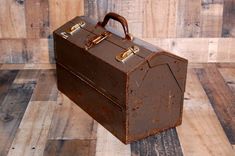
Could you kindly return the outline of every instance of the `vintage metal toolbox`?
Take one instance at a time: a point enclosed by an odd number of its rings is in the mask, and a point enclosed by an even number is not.
[[[58,89],[67,96],[103,126],[124,143],[129,143],[136,140],[141,139],[181,124],[183,103],[187,68],[187,60],[167,52],[138,39],[134,38],[129,34],[127,22],[123,17],[114,13],[108,13],[102,22],[96,22],[86,17],[76,17],[53,32],[56,61],[56,65]],[[118,36],[114,30],[104,28],[110,18],[120,22],[124,30],[124,37]]]

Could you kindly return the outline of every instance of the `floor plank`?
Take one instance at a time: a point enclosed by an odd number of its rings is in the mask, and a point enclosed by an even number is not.
[[[44,152],[44,156],[95,156],[95,146],[96,140],[85,139],[83,140],[77,139],[74,139],[70,140],[49,140],[47,143],[46,148]]]
[[[225,63],[227,62],[223,63],[216,63],[217,67],[220,68],[235,68],[235,63],[230,63],[232,62],[228,63],[230,62]]]
[[[0,106],[8,92],[8,90],[13,82],[15,78],[18,73],[18,70],[4,70],[0,71]]]
[[[225,81],[225,82],[229,87],[233,93],[234,97],[235,95],[235,68],[220,68],[219,71],[223,77]]]
[[[235,97],[228,86],[226,84],[222,76],[217,68],[215,64],[208,64],[210,65],[205,65],[204,69],[195,69],[195,70],[204,89],[211,103],[226,134],[231,144],[235,144],[235,119],[234,121],[235,115]]]
[[[37,84],[32,97],[31,101],[56,101],[58,92],[56,84],[56,75],[55,70],[42,70],[39,77]]]
[[[9,90],[7,95],[4,100],[1,104],[0,113],[0,155],[6,156],[4,155],[6,155],[13,140],[18,127],[24,114],[26,108],[31,97],[35,84],[33,83],[27,83],[23,84],[13,84]]]
[[[114,136],[102,126],[99,123],[97,130],[97,141],[96,152],[96,156],[130,156],[131,154],[130,144],[126,145],[124,144]]]
[[[96,137],[97,123],[90,116],[74,103],[61,93],[59,93],[57,101],[58,106],[56,107],[49,135],[48,139],[59,139],[63,140],[70,139],[87,139],[85,140],[92,139],[96,139]]]
[[[8,156],[20,156],[18,155],[30,156],[34,155],[34,156],[43,154],[46,143],[49,130],[51,123],[54,110],[55,106],[56,106],[56,102],[52,101],[32,101],[34,102],[30,102],[25,113],[25,114],[17,131],[17,133],[11,146]]]
[[[184,155],[222,155],[227,156],[232,155],[232,149],[228,139],[225,134],[220,124],[207,96],[200,83],[194,71],[196,69],[189,69],[188,71],[185,96],[183,114],[182,125],[176,128],[178,133],[180,142],[182,146]]]
[[[142,156],[146,155],[157,156],[159,155],[164,156],[181,156],[183,155],[178,137],[176,130],[177,129],[170,129],[168,130],[156,135],[148,137],[148,138],[135,142],[131,144],[131,154],[134,156]]]
[[[20,70],[15,79],[13,83],[27,83],[29,82],[36,83],[37,80],[40,73],[40,70]]]

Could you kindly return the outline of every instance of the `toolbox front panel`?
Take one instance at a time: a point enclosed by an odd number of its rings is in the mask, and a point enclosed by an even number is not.
[[[57,81],[58,89],[63,93],[66,95],[80,107],[101,124],[107,129],[115,135],[115,136],[124,141],[126,133],[125,132],[125,111],[120,107],[114,104],[109,100],[99,93],[93,88],[88,85],[78,77],[76,76],[60,65],[57,64]]]
[[[92,84],[101,92],[106,95],[113,100],[116,104],[122,106],[124,109],[126,106],[126,101],[125,103],[126,97],[125,91],[126,89],[126,74],[114,67],[109,64],[108,64],[81,48],[73,44],[59,36],[55,35],[55,37],[56,61],[61,64],[67,67],[77,75],[81,76],[85,79],[91,84]],[[109,52],[108,50],[107,53]]]

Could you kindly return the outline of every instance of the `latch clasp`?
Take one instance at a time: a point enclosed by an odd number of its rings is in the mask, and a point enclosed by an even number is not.
[[[140,51],[139,47],[134,45],[135,46],[132,46],[128,48],[127,49],[116,56],[116,60],[120,62],[123,62],[124,63],[128,58],[134,54],[135,54]]]
[[[62,32],[61,33],[62,37],[66,39],[70,36],[74,34],[76,32],[81,28],[85,26],[85,22],[84,21],[80,21],[80,22],[71,27],[69,30]]]
[[[101,42],[109,36],[111,35],[111,33],[107,31],[106,31],[102,33],[101,34],[94,37],[89,40],[85,45],[85,49],[87,50],[94,46],[95,45],[99,44]]]

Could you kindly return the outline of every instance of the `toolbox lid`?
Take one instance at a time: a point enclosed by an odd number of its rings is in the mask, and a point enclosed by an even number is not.
[[[66,31],[77,24],[83,21],[85,24],[81,29],[75,32],[70,36],[65,39],[78,46],[85,49],[86,43],[91,39],[105,32],[111,32],[111,35],[106,38],[98,44],[86,50],[90,53],[95,56],[125,73],[128,73],[132,71],[141,64],[147,61],[149,56],[150,57],[156,53],[162,51],[162,50],[146,42],[139,39],[135,38],[131,41],[123,39],[120,34],[121,33],[111,28],[104,28],[99,26],[95,26],[96,21],[84,16],[80,17],[76,17],[55,31],[53,32],[56,34],[62,36],[62,33]],[[137,46],[139,49],[139,51],[131,56],[123,62],[117,61],[116,57],[133,46]]]

